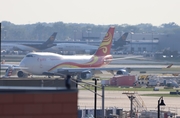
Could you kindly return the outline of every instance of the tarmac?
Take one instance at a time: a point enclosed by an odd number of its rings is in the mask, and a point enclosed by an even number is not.
[[[123,94],[123,91],[105,91],[105,109],[114,107],[122,109],[126,111],[130,111],[130,101],[126,94]],[[78,106],[82,109],[93,109],[94,107],[94,93],[91,92],[87,90],[79,90],[78,99]],[[162,110],[167,111],[176,112],[178,116],[179,114],[180,116],[180,96],[178,97],[163,97],[164,103],[167,105],[165,106],[161,106]],[[153,110],[157,111],[157,109],[158,101],[160,97],[148,96],[140,96],[140,97],[143,101],[144,102],[144,106],[146,106],[147,110]],[[152,91],[138,91],[138,93],[139,95],[144,94],[150,94],[154,93],[159,94],[165,94],[170,92]],[[102,99],[99,95],[97,98],[97,108],[101,109],[102,107]],[[98,91],[99,94],[101,94],[101,91]]]
[[[123,108],[123,110],[129,111],[130,109],[130,101],[125,93],[124,95],[123,92],[124,91],[105,91],[105,108],[113,108],[111,107]],[[92,91],[84,90],[79,90],[78,97],[78,107],[81,109],[86,109],[88,108],[93,109],[94,107],[94,93],[90,92]],[[153,110],[157,111],[157,107],[158,101],[160,97],[148,96],[141,96],[141,94],[148,94],[155,93],[160,94],[164,93],[168,93],[170,92],[152,91],[138,91],[138,93],[143,101],[144,105],[146,106],[148,110]],[[165,68],[170,63],[168,62],[167,62],[163,64],[158,62],[154,64],[153,66],[151,62],[148,64],[144,65],[140,65],[135,61],[136,64],[130,65],[129,66],[129,62],[133,63],[132,62],[131,60],[120,60],[117,62],[118,61],[114,61],[111,65],[105,66],[108,67],[153,67],[161,67]],[[178,97],[163,97],[164,101],[165,105],[166,104],[165,108],[163,105],[162,108],[163,108],[162,110],[168,111],[172,111],[176,112],[180,117],[180,96]],[[97,96],[97,108],[101,109],[102,105],[102,98],[99,96]],[[113,76],[108,74],[106,75],[100,75],[100,77],[105,77],[109,78]],[[10,62],[12,64],[20,64],[17,62]],[[173,67],[180,67],[180,65],[173,65]],[[29,79],[33,79],[33,80],[37,77],[35,75],[34,78],[28,78]],[[27,80],[27,78],[24,78],[21,80]],[[135,74],[139,74],[137,71],[136,73],[132,73]],[[101,91],[98,91],[99,94],[101,94]],[[38,77],[36,78],[40,79],[40,77]],[[8,63],[10,63],[9,62],[5,62]],[[141,62],[143,61],[138,61]],[[145,61],[148,62],[150,61]],[[40,85],[41,81],[39,84]],[[17,79],[16,77],[15,79]],[[48,81],[47,83],[49,83]],[[153,72],[152,73],[153,75]]]
[[[55,79],[51,79],[47,78],[46,79],[42,78],[34,79],[28,79],[26,78],[22,79],[13,78],[9,79],[1,79],[0,82],[0,88],[2,88],[6,86],[27,87],[35,87],[33,88],[40,87],[56,87],[54,88],[60,87],[64,87],[64,80],[60,79],[60,80]],[[111,91],[109,90],[110,91],[105,91],[105,99],[104,103],[105,109],[116,107],[115,108],[123,109],[123,111],[129,111],[130,109],[130,101],[127,95],[122,93],[128,93],[126,92],[133,93],[134,91]],[[153,110],[157,111],[157,107],[158,101],[160,97],[152,96],[142,96],[142,94],[167,94],[171,92],[163,91],[135,91],[139,96],[138,97],[140,100],[143,106],[149,110]],[[80,86],[78,86],[79,90],[78,91],[78,108],[83,109],[94,109],[94,93],[88,90],[82,90]],[[180,115],[180,96],[176,96],[178,97],[163,97],[164,102],[166,105],[167,106],[162,106],[163,109],[161,110],[174,112],[179,115]],[[102,91],[100,90],[96,93],[98,93],[97,98],[97,109],[101,109],[102,107],[102,98],[100,95],[102,95]],[[76,85],[72,82],[71,81],[72,88],[75,89],[76,87],[75,88]],[[90,79],[88,82],[92,82],[93,83]]]

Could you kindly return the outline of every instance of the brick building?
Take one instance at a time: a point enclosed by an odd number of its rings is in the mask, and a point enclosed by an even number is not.
[[[78,117],[77,102],[77,95],[78,93],[76,89],[72,90],[62,89],[48,89],[50,90],[44,89],[0,89],[0,118],[76,118]]]

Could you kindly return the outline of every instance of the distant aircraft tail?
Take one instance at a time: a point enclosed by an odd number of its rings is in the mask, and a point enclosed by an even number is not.
[[[128,34],[128,32],[126,32],[116,41],[114,41],[113,45],[114,43],[113,48],[117,50],[117,49],[121,48],[129,42],[130,41],[126,41]]]
[[[171,64],[166,67],[167,68],[171,68],[173,64]]]
[[[47,48],[49,47],[56,46],[53,44],[57,34],[57,32],[54,32],[49,38],[47,41],[42,44],[43,46]]]
[[[114,32],[115,27],[114,29],[114,27],[110,27],[107,33],[101,43],[98,49],[94,55],[97,56],[105,56],[110,54],[112,43]]]

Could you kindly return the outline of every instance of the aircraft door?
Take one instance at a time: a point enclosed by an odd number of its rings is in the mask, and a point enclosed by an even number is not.
[[[42,58],[38,57],[37,59],[38,63],[38,66],[36,66],[40,69],[44,68],[43,67],[43,63],[42,65],[43,61],[42,63]]]

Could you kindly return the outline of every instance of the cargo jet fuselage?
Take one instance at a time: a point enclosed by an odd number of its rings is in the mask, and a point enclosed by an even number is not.
[[[54,41],[56,37],[57,33],[55,31],[49,38],[47,41],[41,44],[23,44],[9,43],[2,43],[1,46],[1,50],[6,50],[11,51],[9,50],[24,51],[41,51],[45,49],[49,48],[53,46],[56,46],[56,44],[53,44]]]

